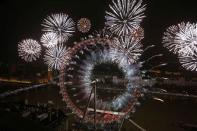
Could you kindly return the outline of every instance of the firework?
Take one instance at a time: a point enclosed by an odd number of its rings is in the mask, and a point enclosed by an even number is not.
[[[196,51],[197,53],[197,28],[196,24],[186,23],[182,22],[176,26],[174,25],[169,27],[164,34],[163,40],[164,46],[165,47],[170,51],[176,54],[183,55],[193,55]]]
[[[51,32],[47,33],[46,33],[42,35],[41,39],[41,43],[43,43],[43,47],[44,46],[48,48],[54,47],[54,46],[58,44],[58,40],[56,34]]]
[[[114,41],[114,43],[113,47],[117,50],[121,50],[121,52],[125,55],[123,56],[128,56],[123,58],[128,58],[126,59],[122,59],[122,61],[127,60],[128,62],[128,63],[132,64],[137,62],[143,51],[142,48],[142,43],[141,45],[140,41],[136,40],[134,37],[124,36],[126,37],[121,37],[118,39],[117,37]],[[119,57],[121,56],[116,56]]]
[[[166,31],[167,32],[164,32],[163,40],[164,46],[165,47],[170,51],[174,52],[175,54],[178,53],[178,45],[174,42],[177,31],[178,32],[180,27],[178,26],[173,25],[169,27]]]
[[[47,64],[50,69],[55,69],[59,70],[63,68],[66,63],[67,60],[69,56],[68,54],[69,54],[67,49],[61,44],[54,47],[55,48],[50,48],[46,50],[46,54],[44,56],[44,60],[46,64]]]
[[[20,57],[26,61],[29,62],[35,61],[38,57],[39,59],[39,57],[41,53],[41,47],[39,43],[35,40],[31,39],[26,39],[24,40],[20,42],[19,41],[18,48],[18,52]]]
[[[58,39],[60,42],[64,42],[68,40],[69,37],[71,37],[75,30],[75,25],[74,21],[70,18],[69,17],[67,14],[59,13],[61,14],[53,14],[50,16],[49,16],[45,19],[44,20],[42,24],[43,28],[43,31],[47,32],[51,32],[56,34],[58,38]]]
[[[144,38],[144,32],[143,28],[139,26],[140,27],[135,28],[137,29],[132,30],[131,34],[131,38],[132,37],[137,40],[140,41]]]
[[[182,27],[179,32],[177,32],[174,42],[180,45],[180,48],[178,53],[181,55],[194,55],[194,53],[197,53],[197,26],[196,24],[192,24],[188,22],[189,23],[184,24],[186,25]]]
[[[145,5],[142,5],[142,0],[137,1],[135,0],[117,0],[117,2],[114,0],[113,0],[113,4],[109,6],[111,10],[110,12],[106,11],[106,17],[105,15],[106,22],[106,26],[115,34],[119,36],[129,35],[132,31],[134,29],[139,26],[144,17]]]
[[[78,21],[77,26],[78,30],[83,33],[87,33],[89,31],[91,27],[91,23],[89,19],[86,18],[82,18]]]
[[[197,71],[197,54],[193,55],[181,56],[179,56],[179,60],[182,66],[183,67],[188,70],[193,71]]]

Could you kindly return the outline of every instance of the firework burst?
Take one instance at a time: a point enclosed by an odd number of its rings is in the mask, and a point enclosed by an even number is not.
[[[177,26],[173,25],[166,29],[166,32],[164,32],[163,41],[164,47],[165,47],[170,51],[174,52],[175,54],[178,53],[179,49],[178,51],[178,45],[174,42],[176,34],[179,30],[180,26]]]
[[[183,55],[192,55],[197,52],[197,26],[196,24],[186,23],[182,22],[176,26],[174,25],[169,27],[164,34],[163,40],[164,46],[165,47],[170,51],[176,54]]]
[[[46,33],[42,35],[41,39],[41,43],[43,43],[43,47],[44,46],[48,48],[50,48],[56,46],[58,44],[58,40],[56,34],[51,32],[47,33]]]
[[[78,30],[83,33],[87,33],[89,31],[91,27],[91,23],[89,19],[86,18],[82,18],[78,21],[77,26]]]
[[[124,37],[120,37],[118,40],[117,37],[114,41],[114,43],[113,47],[117,50],[121,50],[121,52],[125,55],[123,56],[127,56],[128,57],[124,57],[129,59],[126,59],[130,64],[136,63],[140,57],[143,51],[142,48],[142,44],[139,42],[141,41],[139,41],[133,37],[129,37],[128,36]],[[117,56],[115,57],[119,57],[121,56]],[[124,60],[125,60],[125,59],[121,59]]]
[[[178,55],[179,60],[181,64],[185,69],[193,71],[197,71],[196,67],[197,61],[196,63],[197,45],[197,24],[192,24],[188,22],[186,23],[182,22],[176,26],[174,25],[169,27],[164,34],[163,40],[164,46],[165,47],[170,51]]]
[[[38,57],[39,59],[39,57],[41,53],[41,47],[39,43],[35,40],[31,39],[26,39],[24,40],[20,42],[19,41],[18,48],[18,52],[20,57],[26,61],[29,62],[35,61]]]
[[[68,58],[69,58],[68,54],[69,54],[67,49],[61,44],[54,47],[55,48],[50,48],[46,50],[46,55],[45,53],[44,60],[46,64],[47,64],[50,69],[55,69],[59,70],[63,68],[66,63]]]
[[[74,21],[70,18],[69,17],[67,14],[59,13],[61,14],[53,14],[50,16],[49,16],[45,19],[44,20],[42,24],[43,28],[43,31],[48,32],[52,32],[56,34],[58,38],[58,39],[60,42],[64,42],[68,40],[68,38],[72,36],[72,35],[75,31],[75,25]]]
[[[197,55],[189,55],[187,56],[179,56],[179,60],[182,66],[183,67],[188,70],[193,71],[197,71]]]
[[[109,6],[111,10],[110,12],[106,11],[106,17],[105,15],[106,21],[106,26],[115,34],[119,36],[129,35],[132,31],[134,29],[139,26],[144,17],[145,5],[142,5],[142,0],[137,1],[135,0],[117,0],[117,2],[114,0],[113,0],[113,4]]]
[[[138,26],[137,28],[136,26],[136,30],[135,28],[131,33],[131,37],[132,37],[137,40],[140,41],[144,38],[144,29],[142,27]]]
[[[196,24],[192,24],[188,22],[189,23],[184,24],[186,25],[182,27],[184,28],[181,28],[179,32],[177,32],[175,39],[175,41],[174,42],[179,44],[180,46],[179,54],[184,55],[195,55],[193,54],[197,53],[197,26]]]

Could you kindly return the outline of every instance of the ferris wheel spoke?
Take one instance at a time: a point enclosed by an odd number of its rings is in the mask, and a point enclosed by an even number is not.
[[[84,121],[85,118],[88,110],[88,108],[90,104],[91,98],[93,92],[93,88],[95,87],[92,87],[91,91],[88,98],[88,102],[85,109],[82,121]]]

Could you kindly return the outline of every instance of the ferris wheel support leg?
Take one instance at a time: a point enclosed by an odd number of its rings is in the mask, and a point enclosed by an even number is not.
[[[125,118],[123,118],[120,124],[120,126],[118,130],[119,131],[121,131]]]
[[[143,128],[135,122],[133,120],[129,119],[128,119],[130,123],[131,123],[135,126],[142,131],[146,131],[147,130]]]
[[[96,84],[95,82],[94,91],[94,130],[96,131]]]

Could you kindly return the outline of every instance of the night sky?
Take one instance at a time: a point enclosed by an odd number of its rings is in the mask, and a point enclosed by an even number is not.
[[[17,50],[17,43],[23,39],[32,38],[38,40],[40,39],[42,33],[41,28],[41,24],[44,18],[52,13],[59,13],[61,12],[66,13],[76,21],[82,17],[86,17],[90,19],[92,23],[92,28],[90,33],[97,29],[102,29],[104,26],[105,19],[104,21],[105,10],[109,9],[108,5],[112,0],[60,0],[30,1],[26,2],[22,1],[13,2],[12,0],[1,0],[0,5],[1,18],[0,23],[1,38],[0,43],[1,43],[0,52],[0,62],[7,63],[15,64],[20,62],[18,57]],[[147,9],[145,13],[146,17],[142,23],[142,27],[144,28],[145,32],[144,47],[151,44],[155,44],[158,46],[156,48],[146,53],[143,57],[144,58],[148,57],[154,54],[161,53],[165,54],[161,60],[170,64],[166,67],[170,70],[184,70],[179,64],[175,55],[173,55],[163,48],[161,43],[162,35],[166,28],[171,25],[176,24],[183,21],[197,22],[197,10],[195,0],[146,0],[143,2],[147,4]],[[155,62],[161,62],[159,59]]]

